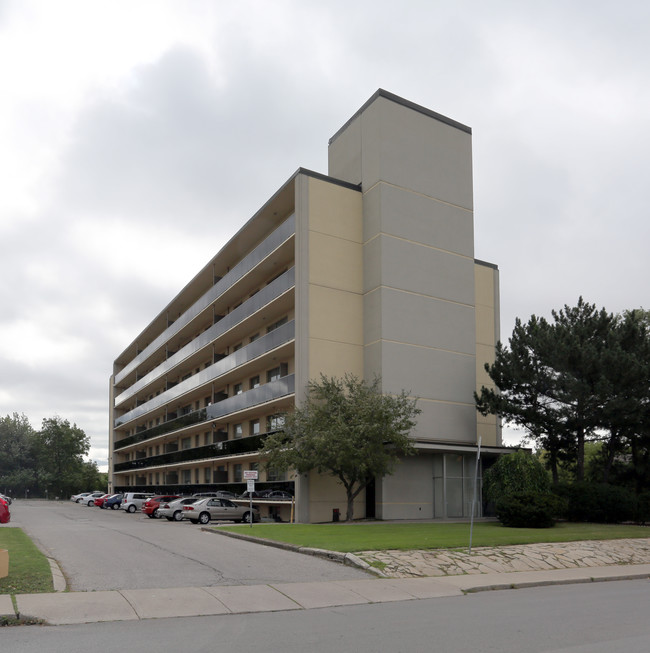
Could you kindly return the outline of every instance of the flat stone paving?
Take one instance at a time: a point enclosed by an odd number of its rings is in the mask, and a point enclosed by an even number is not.
[[[378,562],[384,564],[383,573],[392,578],[432,577],[548,570],[642,564],[650,564],[650,538],[535,544],[494,547],[474,547],[471,554],[464,550],[365,551],[357,555],[368,563]]]

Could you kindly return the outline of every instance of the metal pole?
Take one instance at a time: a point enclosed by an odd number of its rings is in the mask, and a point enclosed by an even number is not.
[[[468,553],[472,554],[471,553],[473,530],[473,525],[475,508],[477,491],[477,482],[479,466],[480,455],[481,445],[481,436],[479,436],[475,469],[474,486],[472,505],[471,512],[470,531],[469,548]]]

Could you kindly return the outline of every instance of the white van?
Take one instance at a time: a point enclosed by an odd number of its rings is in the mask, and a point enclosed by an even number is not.
[[[143,503],[148,499],[155,495],[151,493],[126,493],[121,504],[121,508],[129,513],[133,513],[141,510]]]

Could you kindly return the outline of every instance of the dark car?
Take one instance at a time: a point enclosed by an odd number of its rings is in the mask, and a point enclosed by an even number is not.
[[[107,509],[119,510],[123,498],[123,494],[114,494],[105,499],[100,508]]]
[[[288,492],[280,490],[271,490],[263,493],[263,498],[266,500],[289,501],[293,500],[293,496]]]
[[[161,503],[166,503],[181,497],[178,495],[156,495],[146,500],[142,506],[142,512],[150,518],[159,518],[158,509]]]

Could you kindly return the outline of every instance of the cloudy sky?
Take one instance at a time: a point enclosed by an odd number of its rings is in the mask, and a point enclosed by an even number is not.
[[[102,467],[107,458],[108,382],[114,358],[299,166],[327,173],[327,140],[380,87],[469,125],[473,129],[476,257],[498,264],[501,272],[502,338],[507,339],[517,316],[544,315],[580,297],[613,311],[650,305],[648,297],[650,231],[647,202],[650,168],[650,3],[642,0],[567,2],[396,0],[319,1],[123,0],[0,0],[0,416],[23,412],[38,429],[43,419],[58,415],[83,428],[92,440],[91,456]]]

